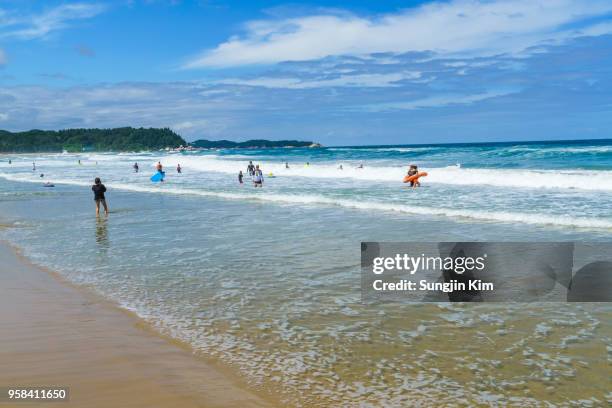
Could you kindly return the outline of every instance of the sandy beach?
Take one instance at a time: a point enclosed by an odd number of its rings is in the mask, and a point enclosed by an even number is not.
[[[141,320],[93,294],[62,281],[58,276],[30,264],[6,244],[2,243],[0,249],[0,358],[1,363],[0,386],[64,386],[70,388],[70,401],[60,406],[97,407],[261,407],[271,406],[270,402],[244,388],[239,379],[213,365],[196,357],[185,347],[154,334]],[[20,407],[37,406],[41,404],[18,403]],[[0,406],[13,406],[1,402]]]

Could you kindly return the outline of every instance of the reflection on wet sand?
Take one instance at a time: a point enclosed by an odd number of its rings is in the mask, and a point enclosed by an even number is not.
[[[104,216],[96,217],[96,242],[102,249],[106,250],[109,248],[108,229],[108,218]]]

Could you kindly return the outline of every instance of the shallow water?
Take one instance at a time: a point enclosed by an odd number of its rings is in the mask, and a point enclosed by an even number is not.
[[[234,173],[248,161],[244,151],[160,156],[169,169],[178,161],[185,170],[181,176],[169,171],[165,185],[152,185],[148,180],[157,155],[74,155],[13,156],[13,165],[0,164],[0,222],[12,226],[0,234],[20,246],[36,262],[57,270],[76,282],[88,285],[136,312],[163,331],[190,343],[197,352],[220,359],[241,371],[252,384],[280,394],[291,405],[434,405],[547,406],[601,406],[610,400],[609,379],[612,350],[611,307],[604,304],[506,304],[499,305],[395,304],[367,305],[360,303],[360,241],[419,241],[488,240],[504,241],[609,240],[612,236],[610,210],[612,189],[602,182],[582,190],[553,185],[563,179],[553,166],[507,171],[544,172],[551,182],[548,188],[502,186],[504,178],[495,179],[498,185],[457,183],[434,179],[437,171],[464,174],[464,168],[448,168],[441,158],[421,154],[420,163],[443,166],[423,168],[431,174],[420,190],[407,190],[390,175],[404,173],[403,151],[314,152],[298,149],[289,151],[246,151],[247,155],[279,177],[267,180],[263,190],[237,185]],[[100,175],[109,188],[110,218],[95,221],[89,183],[94,175]],[[609,169],[581,169],[575,171],[607,177]],[[39,172],[58,185],[53,189],[41,187]],[[131,173],[130,164],[137,159],[143,173]],[[508,170],[481,165],[477,172]],[[284,157],[290,157],[291,170],[283,170]],[[339,162],[344,163],[343,176],[336,175]],[[364,170],[349,167],[363,160]],[[38,172],[31,172],[31,160],[36,160]]]

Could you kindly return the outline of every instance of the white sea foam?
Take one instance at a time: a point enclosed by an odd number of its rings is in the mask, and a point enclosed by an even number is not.
[[[549,147],[543,148],[540,146],[517,146],[510,148],[506,149],[505,151],[514,152],[524,152],[528,153],[532,152],[545,155],[546,154],[580,153],[608,153],[612,152],[612,146],[592,146],[570,147]],[[502,152],[505,150],[501,150]]]
[[[277,176],[302,177],[317,179],[353,180],[400,183],[407,172],[406,165],[389,166],[388,162],[368,160],[363,169],[357,168],[359,161],[349,161],[333,163],[312,163],[308,166],[303,163],[290,163],[290,168],[286,169],[283,161],[266,161],[246,156],[240,160],[231,160],[215,155],[183,155],[179,154],[156,156],[135,153],[121,156],[111,154],[73,155],[46,155],[38,158],[34,156],[26,161],[14,161],[13,168],[32,166],[30,160],[36,159],[37,166],[42,170],[47,167],[58,168],[64,166],[73,166],[80,157],[84,167],[98,163],[103,166],[114,165],[124,170],[134,161],[140,162],[142,169],[153,166],[159,158],[167,168],[172,168],[179,164],[187,170],[209,173],[219,173],[236,175],[239,170],[245,170],[249,159],[260,166],[265,174],[272,173]],[[428,184],[437,184],[467,186],[488,186],[504,188],[600,191],[612,191],[612,170],[559,170],[466,168],[456,165],[444,167],[430,168],[422,167],[421,171],[427,171],[428,175],[424,182]],[[7,168],[8,164],[0,163],[0,167]],[[344,170],[338,169],[341,164]]]
[[[389,147],[369,148],[349,147],[345,147],[329,148],[326,150],[335,151],[345,151],[370,152],[374,151],[381,152],[388,152],[392,151],[399,152],[423,152],[440,150],[445,149],[444,147],[432,146],[428,146],[424,147]]]
[[[577,170],[573,171],[514,169],[477,169],[463,168],[458,165],[438,168],[421,168],[428,173],[425,183],[455,185],[481,185],[499,187],[534,189],[571,189],[595,191],[612,191],[612,171]],[[290,168],[286,169],[284,163],[260,161],[253,161],[261,166],[265,174],[271,172],[278,176],[285,176],[334,179],[351,179],[369,181],[380,181],[400,183],[405,175],[407,170],[405,166],[366,166],[362,169],[357,168],[358,164],[354,162],[330,164],[312,164],[308,167],[302,163],[298,164],[290,164]],[[246,166],[246,162],[222,159],[212,156],[187,157],[182,156],[165,159],[165,164],[175,167],[178,162],[185,168],[205,172],[219,172],[229,174],[235,174]],[[338,169],[339,164],[343,164],[343,170]]]
[[[192,195],[234,200],[253,200],[271,202],[282,204],[313,205],[338,206],[346,208],[378,212],[393,212],[417,215],[446,217],[472,220],[530,224],[592,229],[612,229],[612,220],[596,218],[567,216],[554,216],[537,213],[494,211],[481,211],[465,209],[439,208],[359,200],[331,198],[316,194],[288,194],[270,193],[263,191],[248,193],[219,192],[173,187],[169,185],[154,185],[150,186],[121,183],[107,183],[108,187],[127,191],[147,193],[156,193],[180,195]],[[40,183],[39,179],[30,175],[20,175],[0,173],[0,177],[10,180],[26,182]],[[71,179],[59,179],[55,178],[53,183],[83,186],[88,186],[92,183]]]

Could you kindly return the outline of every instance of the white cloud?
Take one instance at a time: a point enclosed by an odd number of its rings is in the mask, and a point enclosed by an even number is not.
[[[214,135],[223,130],[230,124],[239,122],[240,113],[253,111],[255,103],[246,97],[238,98],[234,97],[227,99],[219,95],[213,98],[200,95],[204,85],[197,83],[146,83],[135,83],[101,84],[92,86],[56,87],[28,86],[14,86],[0,87],[0,121],[5,129],[20,130],[35,128],[110,127],[125,126],[164,127],[171,126],[186,136],[204,133]]]
[[[185,121],[177,123],[176,123],[170,127],[176,131],[180,131],[188,129],[192,129],[198,125],[192,121]]]
[[[488,55],[504,53],[517,53],[546,41],[557,41],[587,35],[600,35],[612,32],[612,28],[609,23],[590,24],[588,20],[612,12],[612,2],[608,0],[511,0],[501,1],[455,0],[450,2],[436,2],[390,14],[367,18],[348,14],[320,14],[282,20],[265,20],[249,22],[246,26],[246,33],[241,37],[236,36],[190,60],[182,67],[191,68],[236,66],[251,64],[267,64],[285,61],[303,61],[317,59],[332,55],[363,55],[383,52],[400,53],[414,51],[432,51],[445,55]],[[566,29],[567,25],[577,25],[571,30]]]
[[[343,75],[333,78],[311,79],[303,79],[292,77],[262,77],[251,79],[226,79],[217,82],[222,84],[243,85],[270,88],[304,89],[326,87],[386,87],[397,86],[399,81],[419,79],[421,76],[421,72],[409,71],[402,72],[381,74],[367,74]]]
[[[228,128],[227,119],[222,120],[194,118],[190,120],[179,122],[171,125],[169,127],[180,134],[189,135],[218,135]]]
[[[119,86],[107,86],[85,91],[81,91],[84,98],[90,103],[109,102],[129,102],[131,101],[140,102],[144,99],[158,99],[162,97],[154,92],[154,91],[143,86],[121,85]]]
[[[64,4],[48,10],[40,14],[29,16],[8,16],[6,12],[0,14],[1,23],[0,27],[0,38],[13,38],[25,40],[45,37],[50,33],[67,27],[69,21],[75,20],[92,18],[104,11],[106,7],[102,4],[80,3],[74,3],[72,4]]]
[[[493,98],[510,95],[519,92],[519,90],[508,90],[491,90],[480,93],[463,95],[461,94],[450,94],[433,96],[410,101],[385,103],[368,105],[364,109],[368,111],[383,111],[406,110],[411,110],[427,108],[433,108],[457,105],[462,105],[471,104]],[[360,107],[358,110],[364,108]]]

